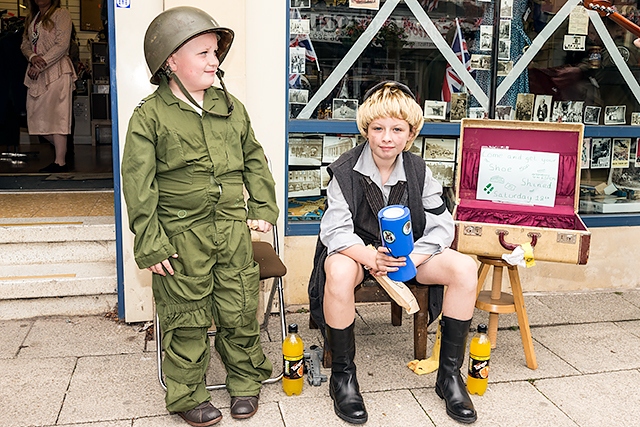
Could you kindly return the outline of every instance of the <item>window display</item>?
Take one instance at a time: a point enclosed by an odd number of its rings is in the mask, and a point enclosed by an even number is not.
[[[445,137],[438,126],[455,125],[463,118],[488,118],[490,110],[497,120],[584,123],[589,148],[583,154],[582,179],[586,189],[611,184],[611,170],[633,170],[624,176],[635,175],[636,138],[630,125],[640,125],[640,49],[632,45],[636,36],[600,8],[611,5],[605,0],[587,0],[583,6],[576,0],[554,0],[547,2],[528,0],[502,0],[497,25],[493,23],[493,3],[485,1],[403,0],[311,0],[292,3],[290,14],[289,96],[288,111],[291,122],[309,123],[296,127],[293,146],[307,134],[328,134],[319,121],[354,123],[349,137],[356,138],[355,117],[364,93],[381,80],[396,80],[408,85],[424,108],[426,123],[420,135],[427,137]],[[633,25],[640,23],[637,1],[616,1],[617,15]],[[616,167],[614,141],[630,139],[629,167]],[[454,185],[455,167],[432,159],[445,184]],[[296,159],[289,166],[290,171],[307,168]],[[320,169],[330,163],[323,160]],[[496,106],[488,105],[491,97]]]

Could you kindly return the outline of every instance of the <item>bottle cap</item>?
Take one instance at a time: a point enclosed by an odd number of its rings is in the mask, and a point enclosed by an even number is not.
[[[486,324],[479,324],[477,328],[477,332],[480,333],[487,333],[488,329]]]
[[[295,323],[288,325],[288,332],[291,333],[298,333],[298,325]]]

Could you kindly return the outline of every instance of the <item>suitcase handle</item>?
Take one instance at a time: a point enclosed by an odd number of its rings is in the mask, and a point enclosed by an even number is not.
[[[496,234],[498,234],[499,242],[504,249],[512,251],[521,245],[507,242],[504,237],[510,233],[506,230],[496,230]],[[530,243],[532,247],[535,247],[537,240],[540,235],[539,233],[531,233],[531,232],[526,235],[531,239]]]

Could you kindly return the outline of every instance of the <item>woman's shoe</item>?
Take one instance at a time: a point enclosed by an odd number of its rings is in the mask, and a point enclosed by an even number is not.
[[[48,173],[64,173],[69,171],[69,169],[67,165],[66,164],[61,166],[54,162],[49,165],[39,170],[39,172]]]

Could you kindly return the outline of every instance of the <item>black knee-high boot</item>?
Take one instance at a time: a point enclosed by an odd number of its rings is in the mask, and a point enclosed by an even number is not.
[[[356,376],[356,366],[354,362],[355,350],[354,322],[348,327],[342,330],[332,328],[326,325],[326,334],[327,342],[332,354],[332,372],[329,385],[330,389],[330,394],[334,402],[334,411],[340,418],[350,423],[357,424],[363,424],[367,421],[368,417],[358,383]]]
[[[464,423],[472,423],[476,421],[477,415],[460,373],[460,369],[464,360],[467,340],[471,319],[462,321],[443,316],[441,322],[441,344],[439,365],[435,389],[438,396],[445,400],[447,414],[457,421]]]

